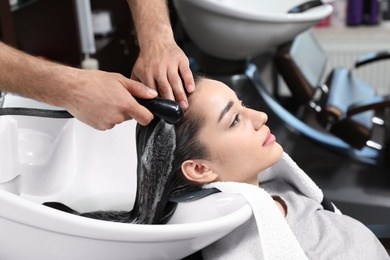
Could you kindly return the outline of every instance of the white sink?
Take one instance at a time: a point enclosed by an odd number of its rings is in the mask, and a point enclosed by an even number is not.
[[[296,0],[279,0],[275,1],[265,0],[173,0],[176,9],[179,17],[188,35],[201,50],[208,54],[219,58],[237,60],[249,58],[270,50],[272,48],[293,39],[299,33],[313,26],[332,13],[333,7],[328,3],[309,9],[301,13],[287,13],[293,8],[308,1]]]
[[[136,187],[136,167],[137,163],[135,139],[135,121],[125,122],[108,131],[98,131],[75,119],[58,119],[7,115],[0,118],[0,259],[14,260],[27,259],[55,260],[70,259],[90,260],[125,259],[180,259],[197,251],[217,240],[248,220],[253,212],[241,195],[214,194],[194,202],[180,203],[169,224],[163,225],[143,225],[116,223],[80,217],[41,205],[42,202],[54,201],[61,202],[81,212],[100,210],[132,210]],[[14,96],[6,96],[5,106],[22,106],[28,104],[29,107],[49,108],[42,104]]]

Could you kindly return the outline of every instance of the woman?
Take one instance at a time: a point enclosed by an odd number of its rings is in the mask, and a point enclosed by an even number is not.
[[[275,163],[282,157],[283,150],[279,144],[275,142],[275,137],[265,125],[268,116],[264,113],[245,108],[232,90],[220,82],[199,78],[197,82],[197,90],[189,96],[191,103],[182,120],[169,130],[170,126],[156,121],[145,127],[138,126],[137,133],[138,165],[138,184],[136,204],[132,212],[133,218],[139,223],[165,223],[173,212],[175,208],[175,197],[201,188],[203,184],[218,181],[237,181],[258,185],[257,174]],[[160,183],[164,183],[164,192],[151,194],[150,190],[160,190]],[[275,202],[281,210],[285,211],[282,203],[277,200]],[[167,156],[167,151],[171,151],[173,156]],[[174,148],[170,141],[175,140]],[[140,155],[144,155],[144,161]],[[227,96],[221,95],[226,92]]]
[[[225,182],[242,182],[258,186],[258,174],[272,166],[280,160],[283,154],[283,150],[266,124],[268,118],[265,113],[246,108],[229,87],[220,82],[203,78],[196,80],[196,91],[189,96],[190,105],[181,122],[175,125],[176,145],[172,163],[172,171],[165,187],[163,198],[171,198],[186,191],[200,188],[202,185],[218,181]],[[347,216],[335,213],[324,209],[323,205],[297,192],[294,187],[276,178],[274,181],[262,183],[261,187],[274,196],[274,200],[306,255],[310,259],[389,259],[388,254],[373,233],[361,223]],[[159,202],[166,211],[160,216],[169,216],[172,212],[172,204],[167,201],[167,208],[163,199]],[[153,147],[157,152],[161,146]],[[147,193],[140,188],[140,193]],[[148,158],[153,161],[153,155]]]

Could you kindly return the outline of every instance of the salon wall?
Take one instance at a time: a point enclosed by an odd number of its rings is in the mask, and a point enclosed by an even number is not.
[[[328,55],[328,64],[325,75],[329,73],[332,68],[337,67],[341,67],[353,68],[356,60],[361,56],[374,52],[389,50],[390,36],[390,0],[337,0],[333,1],[334,11],[331,16],[326,19],[314,29],[317,38]],[[386,94],[390,93],[390,78],[388,72],[390,69],[390,60],[385,60],[364,66],[354,71],[355,74],[376,88],[379,94]]]
[[[34,55],[49,59],[77,67],[79,67],[83,58],[80,45],[75,0],[18,0],[17,4],[10,6],[9,0],[0,0],[0,38],[5,42]],[[131,15],[126,1],[120,0],[91,0],[91,4],[92,10],[106,10],[111,14],[113,30],[106,35],[96,35],[95,39],[97,52],[92,56],[99,60],[99,68],[103,70],[122,73],[127,76],[129,76],[139,51],[135,38]]]

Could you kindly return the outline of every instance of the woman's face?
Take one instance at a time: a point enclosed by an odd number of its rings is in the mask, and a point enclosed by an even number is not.
[[[246,108],[238,98],[233,90],[221,82],[208,79],[202,79],[198,84],[196,92],[192,94],[190,106],[205,119],[205,123],[199,134],[199,141],[207,147],[211,155],[206,161],[211,169],[218,176],[214,181],[229,181],[244,182],[258,185],[257,176],[259,172],[273,165],[281,158],[283,151],[280,145],[276,143],[275,136],[271,134],[270,129],[266,126],[267,116],[265,113]]]

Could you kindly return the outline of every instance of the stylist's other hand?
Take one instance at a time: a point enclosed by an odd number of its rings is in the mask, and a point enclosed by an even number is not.
[[[174,100],[180,104],[184,110],[188,108],[188,103],[187,96],[184,90],[185,87],[188,93],[192,93],[195,89],[194,79],[190,68],[188,58],[179,46],[173,41],[160,39],[159,41],[146,44],[141,48],[139,56],[133,68],[131,78],[143,83],[145,85],[158,91],[160,96],[167,99]],[[183,87],[182,79],[184,83]]]
[[[79,83],[68,87],[69,91],[64,97],[63,107],[76,118],[93,127],[99,130],[105,130],[113,128],[115,125],[127,120],[134,119],[142,125],[147,125],[154,117],[150,111],[138,103],[133,96],[148,99],[157,97],[158,93],[154,90],[145,86],[141,83],[127,78],[120,74],[116,73],[112,73],[96,70],[77,70],[75,81]]]

